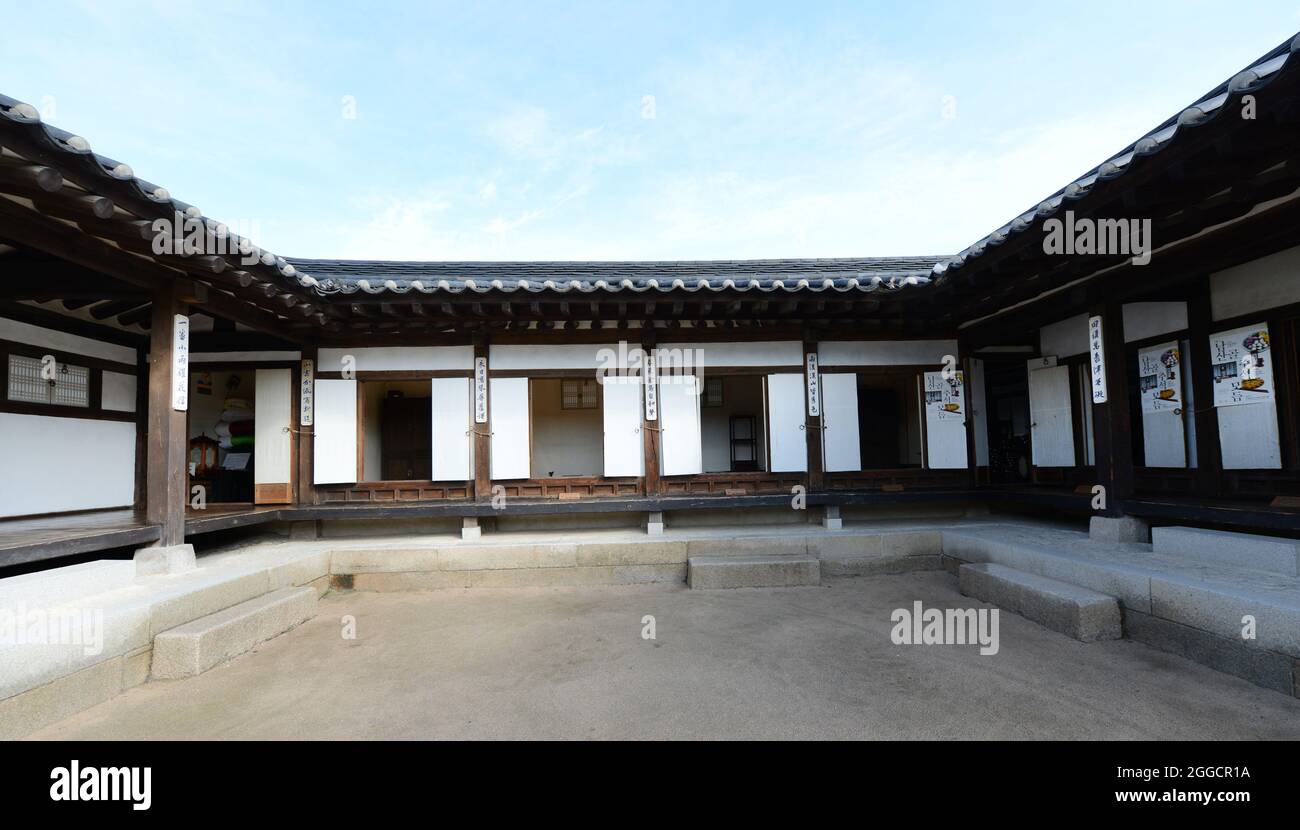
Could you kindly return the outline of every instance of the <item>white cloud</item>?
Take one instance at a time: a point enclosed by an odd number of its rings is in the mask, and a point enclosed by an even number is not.
[[[503,149],[512,155],[542,158],[553,156],[560,150],[559,140],[551,130],[550,117],[545,109],[535,106],[516,106],[508,112],[496,117],[487,124],[486,133]]]
[[[531,223],[543,215],[543,211],[535,210],[526,212],[512,219],[508,219],[498,216],[491,219],[486,226],[487,232],[496,235],[501,235],[522,227]]]

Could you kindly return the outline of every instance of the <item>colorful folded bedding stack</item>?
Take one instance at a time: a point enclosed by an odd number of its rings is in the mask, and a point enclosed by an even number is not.
[[[220,448],[242,451],[252,450],[254,441],[254,413],[252,404],[247,400],[235,398],[227,398],[224,403],[220,421],[216,424],[215,428]]]

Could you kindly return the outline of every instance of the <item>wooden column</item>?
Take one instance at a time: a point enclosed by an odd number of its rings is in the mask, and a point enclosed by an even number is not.
[[[148,413],[149,409],[149,373],[148,350],[140,348],[137,352],[135,415],[136,438],[135,443],[136,461],[133,509],[142,514],[146,512],[148,491],[147,476],[148,466],[147,462],[148,452],[147,439],[149,431]]]
[[[148,376],[148,431],[146,445],[146,520],[161,528],[160,546],[178,545],[184,543],[184,526],[187,497],[187,424],[186,413],[172,408],[172,371],[174,350],[174,316],[187,314],[181,285],[176,283],[155,291],[153,296],[149,371]]]
[[[641,392],[642,432],[644,457],[643,496],[658,496],[662,491],[662,482],[660,472],[660,428],[663,420],[660,415],[653,421],[646,419],[645,396],[645,368],[643,363]],[[647,356],[654,356],[657,342],[654,330],[643,330],[641,345]]]
[[[817,415],[810,414],[810,395],[808,371],[808,361],[811,354],[815,360],[817,355],[817,343],[810,339],[805,339],[803,348],[804,362],[805,398],[805,427],[807,447],[807,487],[809,492],[818,492],[824,489],[823,436],[823,428],[820,369],[819,364],[816,376],[818,405]]]
[[[309,426],[302,425],[302,379],[300,362],[299,368],[295,375],[298,380],[298,388],[294,396],[297,403],[297,412],[292,419],[296,430],[297,462],[296,504],[302,505],[316,504],[316,496],[314,484],[314,389],[313,391],[313,423]],[[314,373],[319,372],[319,354],[316,345],[302,348],[302,359],[312,361]]]
[[[1120,303],[1113,302],[1090,309],[1090,316],[1100,315],[1102,319],[1103,348],[1106,368],[1107,403],[1092,405],[1091,396],[1082,404],[1093,406],[1094,435],[1097,482],[1106,488],[1106,515],[1115,516],[1123,515],[1122,502],[1133,495],[1134,470],[1128,385],[1128,367],[1125,355],[1122,307]]]
[[[1209,281],[1203,278],[1194,283],[1188,302],[1188,337],[1190,354],[1183,357],[1184,371],[1190,371],[1194,409],[1190,416],[1195,419],[1197,465],[1193,478],[1196,495],[1204,497],[1218,497],[1220,488],[1222,460],[1219,443],[1219,430],[1214,398],[1210,344],[1211,315]]]
[[[488,421],[482,424],[476,423],[471,413],[471,430],[473,434],[474,494],[475,501],[483,502],[491,500],[490,456],[491,450],[491,397],[489,392],[488,397]],[[485,335],[476,335],[474,341],[475,371],[479,358],[489,360],[489,344]],[[476,380],[471,378],[471,385],[476,384]]]

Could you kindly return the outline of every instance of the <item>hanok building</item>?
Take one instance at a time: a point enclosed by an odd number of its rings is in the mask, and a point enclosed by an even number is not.
[[[1300,37],[1278,48],[1098,167],[956,256],[707,262],[364,262],[282,258],[259,248],[71,134],[43,123],[34,107],[0,96],[0,565],[123,546],[174,545],[197,533],[263,522],[447,517],[474,526],[482,516],[640,514],[652,530],[676,511],[789,507],[795,497],[832,523],[841,510],[944,501],[1294,533],[1300,531],[1300,140]]]

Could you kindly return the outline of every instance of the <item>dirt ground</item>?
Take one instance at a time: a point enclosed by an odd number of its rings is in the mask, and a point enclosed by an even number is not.
[[[1084,645],[1006,612],[1000,615],[998,654],[982,656],[977,645],[894,645],[889,614],[920,599],[928,607],[988,607],[960,595],[947,573],[925,572],[898,576],[829,580],[823,587],[692,591],[678,585],[329,594],[309,622],[204,675],[184,680],[151,682],[33,735],[45,739],[423,739],[446,738],[535,739],[851,738],[874,739],[1300,739],[1300,702],[1129,640]],[[654,617],[654,639],[645,639],[646,615]],[[344,637],[349,618],[355,620],[355,639]]]

